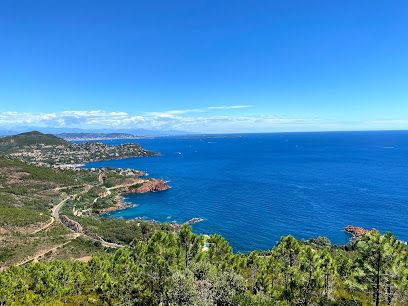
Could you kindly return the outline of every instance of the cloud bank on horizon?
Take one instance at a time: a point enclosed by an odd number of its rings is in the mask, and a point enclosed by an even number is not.
[[[80,111],[43,112],[39,113],[25,112],[0,112],[0,128],[10,130],[28,127],[69,129],[98,130],[102,129],[106,130],[143,129],[162,131],[174,130],[198,133],[224,133],[302,131],[328,131],[345,130],[408,129],[408,120],[380,120],[347,122],[318,118],[296,118],[268,115],[244,114],[243,110],[253,108],[253,105],[222,105],[203,108],[171,110],[160,112],[150,112],[138,114],[131,114],[127,112],[116,112],[100,110]],[[218,112],[228,110],[230,114],[219,114]],[[241,110],[239,114],[234,114],[233,110]]]

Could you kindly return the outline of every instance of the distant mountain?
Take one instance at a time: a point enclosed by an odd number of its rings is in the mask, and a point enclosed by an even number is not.
[[[136,136],[132,134],[122,133],[60,133],[62,134],[57,134],[55,135],[59,137],[69,141],[90,140],[101,140],[120,139],[134,139],[142,137],[140,136]]]
[[[128,133],[140,136],[156,137],[165,136],[172,136],[187,135],[192,134],[194,133],[184,131],[174,130],[157,130],[137,129],[120,129],[122,130],[117,130],[114,132],[127,133]]]
[[[19,134],[11,136],[8,136],[0,138],[0,151],[8,151],[14,148],[19,148],[19,147],[35,145],[41,144],[46,145],[66,145],[67,141],[50,134],[44,134],[37,131],[28,132]]]

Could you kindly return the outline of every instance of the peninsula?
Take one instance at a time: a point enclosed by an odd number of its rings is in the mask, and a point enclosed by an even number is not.
[[[100,142],[90,142],[72,143],[53,135],[34,131],[31,132],[0,138],[0,152],[14,158],[41,166],[50,166],[64,168],[74,168],[78,165],[88,162],[113,159],[120,159],[134,157],[154,156],[159,154],[142,148],[139,144],[123,144],[115,146],[110,146]]]

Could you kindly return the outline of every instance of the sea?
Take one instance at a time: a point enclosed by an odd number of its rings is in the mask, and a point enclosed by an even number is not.
[[[383,233],[390,230],[399,240],[408,241],[408,131],[378,131],[370,132],[273,133],[269,134],[196,135],[128,140],[108,140],[103,142],[112,145],[127,143],[139,143],[145,148],[162,154],[160,156],[106,161],[88,163],[86,167],[109,167],[138,169],[147,172],[148,176],[167,180],[172,189],[160,192],[132,195],[125,198],[128,203],[135,204],[132,208],[111,213],[107,217],[129,219],[141,218],[161,222],[172,222],[183,223],[193,218],[203,218],[202,222],[192,225],[194,232],[205,234],[220,234],[227,239],[236,252],[271,249],[281,237],[290,234],[299,239],[306,239],[327,236],[333,244],[346,244],[351,237],[343,231],[345,226],[352,225],[376,229]]]

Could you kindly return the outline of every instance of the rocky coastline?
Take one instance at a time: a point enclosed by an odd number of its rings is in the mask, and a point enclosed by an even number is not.
[[[163,179],[159,179],[151,178],[152,179],[148,179],[142,183],[124,187],[123,193],[126,194],[138,194],[150,192],[164,191],[170,188],[171,187],[167,184],[168,182]]]
[[[117,195],[119,196],[115,197],[116,203],[116,205],[114,206],[102,209],[99,211],[99,215],[102,215],[107,214],[112,212],[126,209],[134,207],[134,205],[125,202],[122,195]]]
[[[352,240],[358,239],[359,238],[367,234],[367,233],[371,231],[365,228],[356,226],[348,225],[344,228],[345,232],[346,232],[352,235]]]
[[[122,210],[134,207],[134,205],[125,202],[123,197],[127,195],[134,194],[140,194],[149,192],[153,192],[164,191],[171,188],[164,179],[148,178],[150,179],[139,179],[133,180],[133,182],[128,185],[120,187],[120,194],[115,198],[116,202],[116,205],[111,207],[106,208],[99,211],[99,214],[102,215],[116,211]]]

